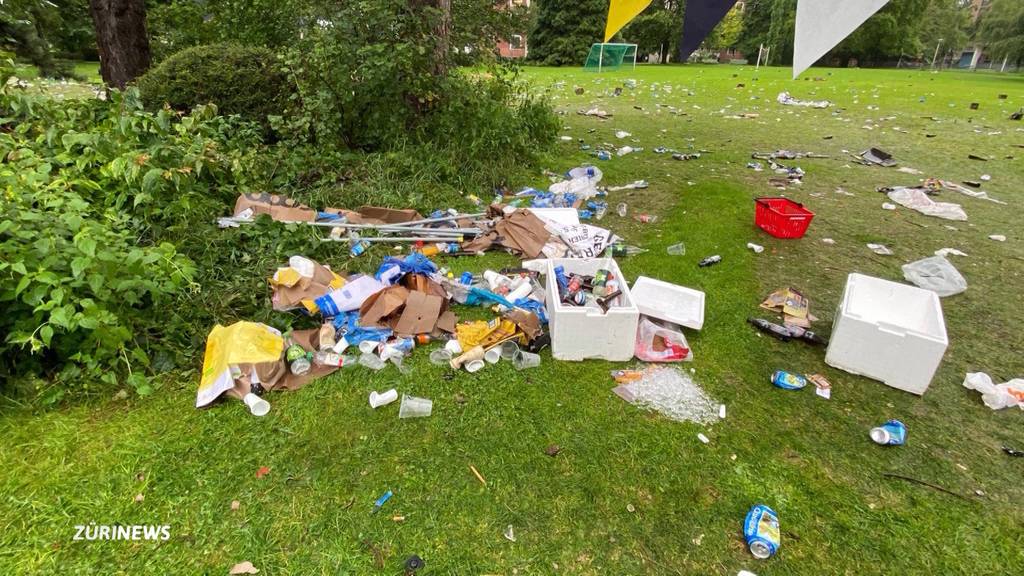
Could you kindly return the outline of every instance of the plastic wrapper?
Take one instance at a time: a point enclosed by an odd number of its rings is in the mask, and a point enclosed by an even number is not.
[[[1017,378],[1001,384],[995,384],[989,375],[985,373],[979,372],[975,373],[967,373],[963,385],[966,388],[975,390],[981,393],[984,404],[992,410],[999,410],[1004,408],[1017,406],[1024,410],[1024,379]]]
[[[674,421],[689,421],[707,425],[718,420],[720,404],[716,402],[686,373],[672,367],[654,366],[640,372],[628,371],[632,378],[622,378],[622,383],[612,390],[615,394],[630,403],[641,408],[658,412]],[[613,373],[618,381],[619,376]],[[621,370],[618,374],[625,374]]]
[[[922,288],[936,292],[941,297],[951,296],[965,291],[968,287],[967,282],[955,267],[945,258],[941,256],[933,256],[904,265],[902,269],[906,280]]]
[[[645,316],[641,316],[638,326],[635,350],[635,355],[638,359],[650,362],[674,362],[689,361],[693,360],[693,354],[680,327],[666,322],[656,322]]]

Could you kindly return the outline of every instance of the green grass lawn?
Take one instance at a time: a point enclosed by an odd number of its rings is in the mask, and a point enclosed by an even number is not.
[[[99,70],[99,62],[89,61],[73,61],[73,72],[78,79],[59,80],[39,78],[38,68],[33,65],[21,62],[16,63],[16,77],[31,84],[30,91],[44,93],[59,98],[85,98],[94,96],[93,85],[101,85],[102,81]]]
[[[1024,185],[1024,124],[1006,118],[1024,103],[1024,77],[1010,75],[814,69],[806,74],[822,80],[789,80],[789,69],[718,66],[654,67],[597,75],[573,69],[527,69],[524,74],[564,112],[565,133],[593,145],[616,141],[615,130],[630,131],[644,151],[600,163],[609,185],[647,178],[650,189],[613,193],[608,200],[661,216],[647,226],[612,214],[601,223],[650,252],[619,261],[626,276],[649,275],[707,292],[706,323],[701,333],[687,332],[697,360],[686,366],[712,397],[728,406],[728,418],[710,427],[673,422],[629,406],[612,394],[608,371],[623,364],[553,362],[546,352],[541,369],[518,373],[505,362],[472,375],[431,366],[422,349],[413,354],[411,375],[355,368],[289,393],[269,395],[273,410],[265,419],[251,418],[238,402],[195,411],[196,372],[174,376],[151,398],[101,401],[47,410],[7,402],[0,417],[0,519],[0,571],[6,574],[225,574],[237,561],[250,560],[265,574],[399,574],[403,558],[416,553],[426,560],[426,574],[734,574],[742,568],[765,575],[880,574],[1024,574],[1024,459],[1007,457],[1000,446],[1024,447],[1024,420],[1017,409],[993,413],[960,384],[966,371],[987,371],[1000,381],[1023,375]],[[790,284],[803,290],[827,333],[848,272],[902,280],[901,265],[945,247],[959,248],[970,256],[952,259],[971,285],[966,293],[942,300],[951,344],[927,395],[918,397],[827,367],[823,350],[761,337],[743,322],[770,290]],[[953,224],[901,208],[885,212],[877,186],[915,183],[922,177],[853,163],[847,153],[877,146],[926,175],[957,181],[993,176],[985,189],[1009,204],[1002,206],[946,192],[939,199],[962,204],[970,221]],[[784,192],[817,213],[804,240],[777,241],[753,227],[753,197],[778,194],[766,181],[772,174],[745,169],[751,153],[781,148],[830,155],[792,162],[807,170],[803,186]],[[780,514],[784,542],[776,558],[757,562],[747,551],[740,532],[744,513],[755,503],[769,504]],[[167,542],[74,542],[75,525],[171,524]],[[372,411],[366,394],[389,388],[435,400],[431,418],[400,422],[395,405]],[[825,373],[834,384],[832,399],[774,388],[768,380],[775,369]],[[867,438],[870,427],[895,417],[909,425],[909,445],[882,449]],[[548,166],[558,172],[595,159],[564,141]],[[837,106],[826,110],[783,107],[774,98],[783,89],[800,98],[830,98]],[[447,261],[456,270],[511,265],[511,255]],[[966,500],[881,475],[886,471],[912,476],[968,496]],[[707,151],[700,159],[682,162],[651,152],[656,146]],[[608,122],[574,113],[593,104],[615,114]],[[373,501],[388,488],[396,495],[377,516],[369,514]],[[896,256],[875,256],[864,245],[885,242]],[[629,77],[639,84],[616,98],[607,94]],[[698,269],[699,259],[721,253],[722,264]],[[666,256],[665,247],[682,241],[686,256]],[[759,256],[744,248],[750,240],[767,247]],[[515,527],[515,544],[501,537],[508,523]],[[485,487],[470,473],[471,464],[487,479]],[[563,448],[555,458],[544,453],[551,443]],[[750,112],[759,118],[729,119],[723,116]],[[242,270],[238,273],[268,276],[273,270]],[[990,241],[989,234],[1005,234],[1007,243]]]

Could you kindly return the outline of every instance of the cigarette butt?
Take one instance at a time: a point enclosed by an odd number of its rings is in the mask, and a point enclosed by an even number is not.
[[[482,485],[486,486],[486,481],[473,465],[469,465],[469,467],[471,471],[480,482]]]
[[[404,522],[405,518],[405,516],[400,515],[396,515],[391,518],[394,522]]]

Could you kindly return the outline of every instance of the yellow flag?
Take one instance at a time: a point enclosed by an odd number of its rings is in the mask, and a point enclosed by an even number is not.
[[[651,0],[610,0],[610,4],[605,32],[604,42],[608,42],[614,35],[639,14],[651,3]]]

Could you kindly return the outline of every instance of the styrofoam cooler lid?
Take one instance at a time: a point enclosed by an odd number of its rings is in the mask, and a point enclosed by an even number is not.
[[[635,303],[641,314],[697,330],[702,328],[704,320],[704,313],[705,293],[700,291],[643,276],[639,276],[631,288],[631,294]]]

